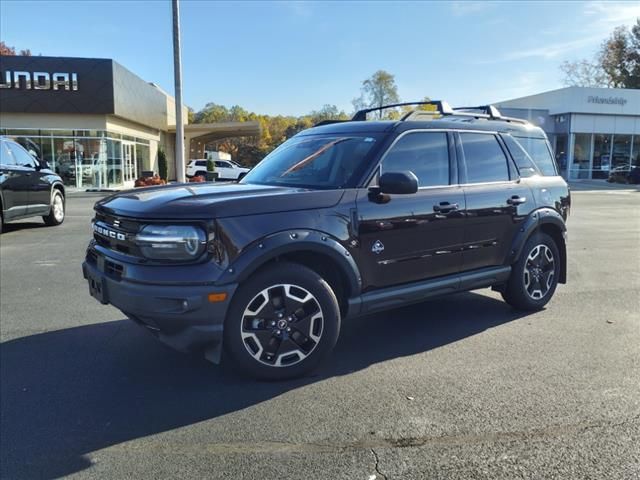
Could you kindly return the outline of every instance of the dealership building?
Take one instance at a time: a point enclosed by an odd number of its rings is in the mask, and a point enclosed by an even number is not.
[[[155,84],[146,82],[113,60],[38,56],[0,56],[0,134],[14,137],[61,175],[68,187],[84,189],[91,188],[115,189],[131,187],[144,170],[158,172],[158,152],[163,149],[168,159],[168,179],[175,179],[175,100]],[[222,138],[259,135],[259,124],[254,122],[185,125],[185,159],[203,158],[206,145]],[[186,122],[187,112],[185,107],[182,114]]]
[[[629,170],[634,166],[640,166],[640,90],[630,89],[569,87],[501,102],[495,104],[504,115],[526,119],[539,126],[546,132],[553,147],[558,165],[563,176],[569,180],[590,179],[606,179],[612,170]]]

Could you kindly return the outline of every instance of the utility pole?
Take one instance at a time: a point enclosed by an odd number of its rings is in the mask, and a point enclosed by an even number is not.
[[[179,0],[172,0],[173,20],[173,36],[174,58],[175,103],[176,113],[176,130],[175,153],[175,162],[176,178],[178,182],[186,182],[184,153],[185,149],[184,144],[184,126],[183,113],[182,90],[182,79],[181,56],[180,33],[179,4]]]

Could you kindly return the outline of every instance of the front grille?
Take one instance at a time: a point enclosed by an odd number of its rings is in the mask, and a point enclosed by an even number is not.
[[[98,212],[95,217],[93,234],[96,244],[108,249],[127,255],[138,257],[142,256],[137,246],[133,240],[141,227],[139,223],[134,221],[121,218]]]

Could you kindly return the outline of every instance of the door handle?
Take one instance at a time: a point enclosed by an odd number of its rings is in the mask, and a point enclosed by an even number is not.
[[[434,212],[443,213],[447,213],[451,212],[456,211],[460,208],[459,207],[457,203],[452,204],[448,202],[440,202],[440,203],[433,206],[433,208]]]
[[[526,197],[522,197],[517,195],[513,195],[513,196],[506,200],[509,205],[518,205],[522,204],[526,202]]]

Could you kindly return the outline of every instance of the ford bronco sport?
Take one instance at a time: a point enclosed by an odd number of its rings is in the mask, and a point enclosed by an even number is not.
[[[398,121],[364,121],[370,109],[358,112],[351,121],[326,122],[296,135],[277,148],[237,184],[178,184],[121,192],[96,203],[92,237],[82,269],[92,295],[102,303],[110,303],[165,342],[182,351],[201,351],[210,361],[219,362],[222,357],[250,375],[268,379],[297,376],[312,370],[333,349],[344,319],[423,301],[427,298],[487,287],[499,291],[507,303],[520,310],[539,310],[550,301],[558,283],[567,282],[566,221],[571,206],[568,186],[558,173],[544,132],[525,121],[503,117],[494,106],[454,110],[444,102],[431,102],[432,111],[414,110]]]

